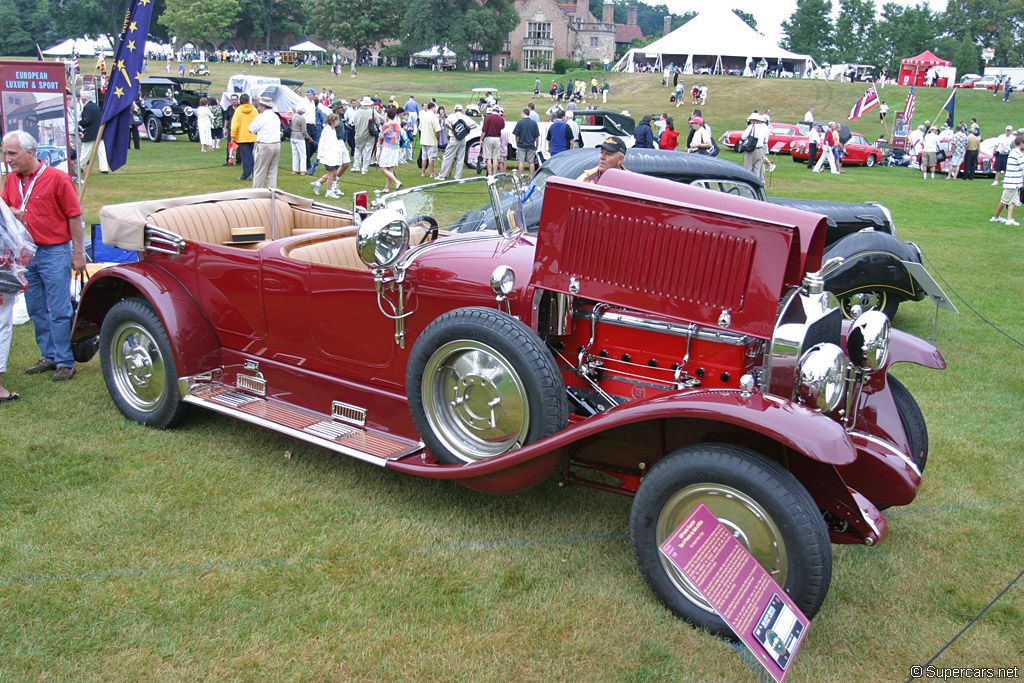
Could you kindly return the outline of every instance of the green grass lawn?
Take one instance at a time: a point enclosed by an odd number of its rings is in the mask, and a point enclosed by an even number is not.
[[[20,373],[38,357],[30,325],[17,326],[5,383],[24,397],[0,409],[0,680],[178,680],[741,681],[755,678],[734,649],[672,617],[645,588],[626,538],[630,500],[583,488],[559,489],[552,480],[516,497],[490,497],[447,482],[417,479],[343,457],[196,409],[172,432],[153,431],[122,419],[108,397],[96,359],[67,384]],[[789,681],[903,681],[950,640],[1022,570],[1024,548],[1021,449],[1022,350],[955,299],[962,313],[939,315],[937,343],[950,367],[942,372],[901,364],[894,371],[915,394],[930,426],[930,457],[923,487],[912,506],[888,511],[890,537],[878,547],[836,546],[832,588],[795,662]],[[988,320],[1018,340],[1024,339],[1022,230],[988,222],[1000,194],[989,182],[924,181],[910,169],[848,168],[844,176],[814,175],[782,156],[770,181],[770,195],[884,202],[893,212],[900,237],[919,243],[936,271]],[[105,203],[233,188],[238,172],[189,142],[144,143],[121,171],[90,179],[84,210],[91,223]],[[422,70],[361,69],[356,79],[331,77],[325,70],[264,67],[253,71],[296,77],[350,99],[369,92],[464,102],[477,85],[498,87],[507,112],[520,108],[532,96],[532,74],[440,74]],[[820,118],[844,119],[863,85],[715,77],[705,114],[717,133],[739,125],[752,108],[771,108],[777,121],[796,121],[811,104]],[[1024,662],[1024,586],[1017,584],[935,663],[947,667],[1014,666]],[[667,108],[668,93],[656,76],[612,75],[611,109],[653,113]],[[1009,123],[1024,125],[1021,95],[1006,105],[985,92],[957,94],[957,119],[977,116],[987,137]],[[933,334],[934,308],[920,302],[901,306],[896,326],[923,338]],[[921,89],[918,116],[932,118],[949,92]],[[381,188],[385,178],[376,171],[343,179],[342,190]],[[282,157],[281,188],[309,195],[308,178],[290,175]],[[874,139],[882,130],[871,111],[851,127]],[[907,89],[889,86],[882,92],[894,110],[901,108]],[[236,69],[211,64],[218,87]],[[419,182],[416,170],[400,166],[402,182]]]

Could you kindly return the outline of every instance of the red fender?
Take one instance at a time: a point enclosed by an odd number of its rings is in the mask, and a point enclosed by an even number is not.
[[[766,436],[786,447],[824,464],[838,466],[852,463],[857,457],[854,447],[841,425],[832,419],[797,403],[774,396],[756,392],[748,394],[732,389],[715,389],[666,394],[643,400],[626,403],[576,424],[551,436],[500,456],[468,464],[446,465],[428,463],[419,458],[388,462],[386,466],[422,477],[463,480],[469,486],[471,479],[484,477],[521,466],[580,440],[628,424],[666,418],[695,418],[731,424]]]
[[[927,341],[892,327],[890,336],[889,365],[900,362],[909,362],[935,369],[946,369],[946,364],[942,356],[936,347]]]
[[[163,324],[173,351],[178,376],[194,375],[221,366],[220,354],[221,344],[211,324],[191,295],[178,280],[163,269],[145,261],[103,269],[91,278],[84,290],[74,321],[72,340],[77,341],[97,335],[103,320],[114,305],[125,298],[144,297],[151,305]]]

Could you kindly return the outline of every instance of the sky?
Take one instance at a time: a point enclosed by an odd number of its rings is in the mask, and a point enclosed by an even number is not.
[[[796,9],[797,0],[726,0],[722,5],[750,13],[757,22],[758,31],[777,43],[781,38],[781,23],[789,18]],[[707,7],[707,0],[657,0],[649,4],[665,4],[671,13],[680,14],[690,11],[699,12],[703,7]],[[945,11],[947,0],[874,0],[877,9],[887,2],[908,6],[919,4],[928,4],[933,11]],[[833,0],[833,7],[837,12],[839,4],[838,0]]]

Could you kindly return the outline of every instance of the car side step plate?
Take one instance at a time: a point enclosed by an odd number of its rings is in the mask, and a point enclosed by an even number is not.
[[[229,386],[203,383],[193,386],[183,400],[190,403],[327,449],[382,466],[389,460],[402,458],[422,448],[422,444],[384,434],[375,433],[307,411],[241,392]]]

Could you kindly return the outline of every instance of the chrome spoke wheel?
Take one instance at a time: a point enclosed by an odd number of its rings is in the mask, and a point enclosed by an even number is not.
[[[162,355],[156,341],[145,328],[133,321],[124,323],[115,330],[111,341],[110,356],[112,377],[119,393],[130,406],[142,412],[149,412],[160,406],[166,394],[166,374]]]
[[[432,429],[446,447],[464,461],[472,461],[501,454],[522,444],[529,429],[529,402],[523,380],[508,360],[490,345],[470,340],[456,340],[439,347],[429,358],[423,372],[422,393],[426,415]]]
[[[655,539],[659,546],[667,539],[700,502],[706,505],[719,520],[773,578],[778,585],[785,586],[788,575],[788,560],[782,534],[766,510],[753,499],[740,491],[726,485],[711,483],[702,483],[689,486],[677,492],[668,499],[661,510],[656,522]],[[713,609],[696,588],[671,562],[662,556],[661,562],[670,580],[686,598],[705,611],[713,613]]]

